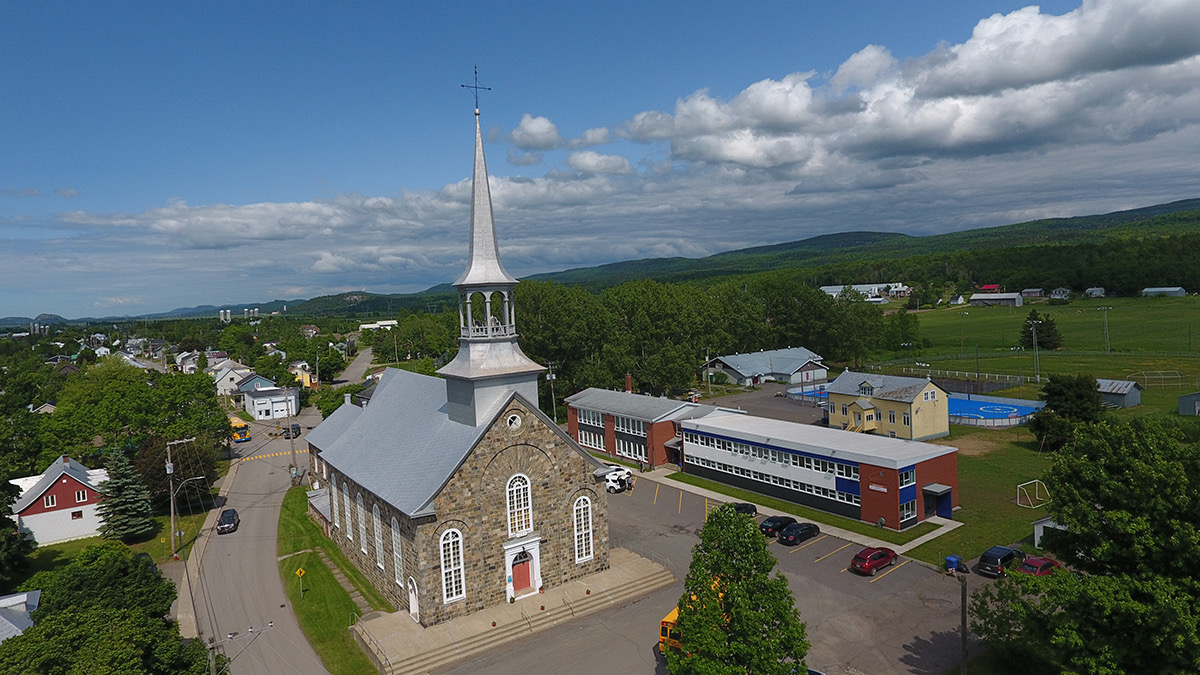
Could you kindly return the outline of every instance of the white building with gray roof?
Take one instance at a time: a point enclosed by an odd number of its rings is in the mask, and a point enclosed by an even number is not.
[[[828,376],[828,371],[821,356],[805,348],[798,347],[720,356],[712,359],[705,365],[710,378],[717,373],[723,373],[731,383],[744,386],[753,386],[769,380],[791,384],[815,384],[825,382]]]

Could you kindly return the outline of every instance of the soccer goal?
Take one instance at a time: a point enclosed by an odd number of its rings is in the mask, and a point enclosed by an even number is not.
[[[1016,502],[1018,506],[1034,509],[1042,507],[1051,500],[1048,490],[1042,481],[1037,479],[1017,485]]]

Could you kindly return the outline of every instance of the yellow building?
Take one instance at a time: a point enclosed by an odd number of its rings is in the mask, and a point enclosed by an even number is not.
[[[947,436],[949,432],[948,397],[945,391],[927,379],[859,373],[848,370],[827,386],[829,402],[829,423],[831,428],[839,428],[854,432],[869,433],[910,440],[925,440]]]

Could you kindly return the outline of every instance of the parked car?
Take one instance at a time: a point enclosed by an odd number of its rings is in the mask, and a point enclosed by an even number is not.
[[[1026,559],[1014,568],[1017,571],[1035,576],[1045,576],[1050,574],[1060,567],[1060,563],[1052,559],[1043,557],[1031,557]]]
[[[289,426],[284,426],[283,433],[284,438],[299,438],[301,431],[299,423],[293,423]]]
[[[633,481],[632,472],[627,468],[616,465],[610,464],[611,471],[605,475],[605,488],[608,493],[617,493],[622,492],[632,487]]]
[[[1007,570],[1018,566],[1025,558],[1024,552],[1018,549],[1002,546],[993,546],[982,554],[978,566],[979,573],[996,578],[1004,576]]]
[[[777,538],[781,544],[794,545],[818,535],[820,531],[817,525],[810,523],[794,523],[783,528],[779,533]]]
[[[746,503],[731,503],[732,506],[735,512],[748,515],[754,518],[757,514],[757,508],[754,504]]]
[[[239,517],[235,509],[230,508],[223,511],[220,516],[216,528],[218,534],[223,534],[233,532],[237,530],[240,523]]]
[[[760,525],[760,531],[767,536],[775,536],[783,529],[788,526],[797,522],[795,518],[788,516],[771,516],[764,520]]]
[[[878,570],[893,564],[898,556],[895,551],[889,548],[883,548],[867,547],[851,558],[850,569],[860,573],[868,574],[874,576]]]

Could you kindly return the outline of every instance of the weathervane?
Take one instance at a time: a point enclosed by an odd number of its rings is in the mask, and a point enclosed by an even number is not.
[[[474,85],[470,85],[462,84],[461,87],[473,90],[475,102],[476,115],[479,111],[478,95],[480,90],[485,90],[490,91],[491,87],[480,86],[478,78],[478,68],[476,63],[474,70]]]

